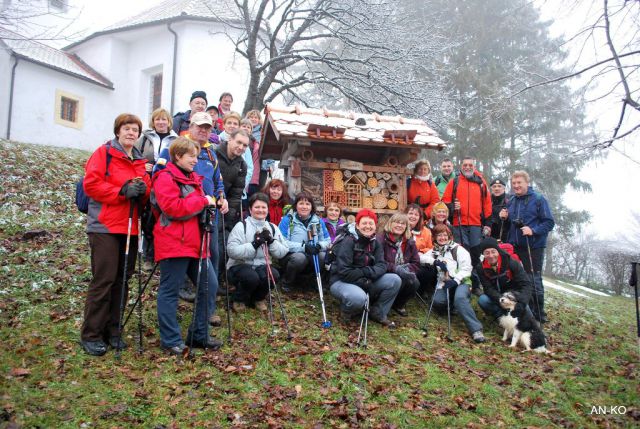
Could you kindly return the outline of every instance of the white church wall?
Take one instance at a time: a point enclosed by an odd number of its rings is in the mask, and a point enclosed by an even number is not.
[[[11,80],[11,73],[14,62],[9,52],[0,45],[0,138],[7,138],[8,111],[9,107],[9,99]]]
[[[110,90],[53,70],[25,61],[20,61],[16,71],[16,76],[12,117],[11,138],[18,141],[91,150],[113,136],[113,121],[116,115],[110,107],[109,100],[115,96]],[[82,102],[81,124],[80,128],[62,125],[55,120],[59,117],[59,111],[56,111],[56,91],[66,93]]]
[[[223,34],[214,34],[223,30],[221,24],[195,22],[191,21],[187,24],[175,25],[179,31],[178,68],[176,74],[176,88],[175,111],[182,111],[187,110],[190,96],[194,90],[203,90],[207,93],[209,105],[217,105],[219,97],[222,92],[231,92],[234,98],[233,109],[240,110],[244,102],[248,80],[248,66],[245,59],[238,55],[234,60],[234,47],[227,36]]]

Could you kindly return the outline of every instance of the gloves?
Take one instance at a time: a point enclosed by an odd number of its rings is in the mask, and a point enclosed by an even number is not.
[[[261,232],[256,232],[254,236],[254,239],[251,243],[256,250],[261,246],[266,243],[266,241],[261,234]]]
[[[320,251],[321,248],[319,244],[314,244],[310,242],[307,242],[304,246],[304,250],[307,255],[317,255],[321,252]]]
[[[455,280],[451,279],[450,280],[446,280],[443,285],[443,288],[446,289],[452,289],[457,287],[458,285],[458,284]]]
[[[371,279],[364,277],[363,277],[359,279],[354,283],[358,286],[364,291],[368,293],[373,283]]]
[[[124,196],[128,199],[134,199],[144,195],[146,192],[147,187],[145,183],[141,180],[131,181],[132,180],[125,182],[120,191],[120,194]]]
[[[268,229],[263,229],[260,233],[260,235],[263,241],[269,245],[273,243],[274,241],[274,239],[271,233]]]
[[[448,272],[447,263],[441,260],[435,260],[434,262],[434,266],[438,267],[443,273],[447,273]]]
[[[399,275],[403,282],[412,283],[417,279],[416,275],[409,268],[408,264],[404,264],[402,265],[397,265],[394,271],[395,273]]]

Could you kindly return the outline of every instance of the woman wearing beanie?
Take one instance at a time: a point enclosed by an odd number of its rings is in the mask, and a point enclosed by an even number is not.
[[[450,229],[445,225],[440,224],[433,229],[434,248],[427,253],[425,262],[437,266],[438,276],[433,305],[436,310],[446,313],[447,309],[447,303],[453,301],[453,305],[458,313],[462,317],[469,332],[475,342],[480,343],[485,341],[482,329],[482,325],[475,314],[470,302],[471,276],[472,266],[469,252],[453,241],[453,236]],[[446,298],[449,293],[449,300]]]
[[[436,225],[443,224],[450,228],[452,227],[449,221],[449,210],[446,204],[440,201],[433,205],[429,220],[427,227],[433,232],[433,230]]]
[[[438,190],[432,179],[430,162],[424,159],[416,162],[413,174],[407,185],[407,203],[414,203],[419,205],[423,210],[426,216],[430,216],[432,210],[432,206],[440,200]]]
[[[369,209],[362,209],[357,214],[355,224],[348,225],[348,235],[332,248],[336,259],[331,265],[330,281],[331,285],[330,292],[340,303],[341,318],[346,321],[361,313],[364,308],[368,294],[370,299],[370,306],[369,315],[371,319],[389,328],[395,328],[395,324],[389,320],[387,316],[395,299],[399,292],[402,281],[396,273],[387,273],[387,267],[382,246],[376,239],[377,215]]]

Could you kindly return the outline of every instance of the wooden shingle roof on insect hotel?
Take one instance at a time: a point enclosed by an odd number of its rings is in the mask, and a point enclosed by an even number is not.
[[[265,107],[265,117],[261,148],[262,156],[278,158],[283,152],[287,142],[296,141],[305,145],[309,144],[317,146],[322,143],[328,143],[327,147],[343,152],[343,144],[352,151],[357,151],[359,146],[377,147],[398,150],[418,151],[426,148],[441,151],[447,144],[422,120],[405,118],[398,116],[394,117],[323,109],[306,108],[299,106],[275,106],[270,104]],[[329,156],[340,157],[331,152]]]

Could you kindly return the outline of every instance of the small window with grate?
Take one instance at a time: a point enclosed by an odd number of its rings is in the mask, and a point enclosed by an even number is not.
[[[78,114],[77,116],[78,110],[78,101],[62,96],[61,99],[61,104],[60,119],[71,122],[77,122]]]
[[[151,111],[153,111],[161,106],[162,93],[162,89],[163,73],[158,73],[151,76],[150,79],[151,88],[150,89],[150,97]]]
[[[83,127],[83,110],[84,98],[80,96],[60,90],[56,90],[54,117],[54,122],[60,125],[80,129]]]

